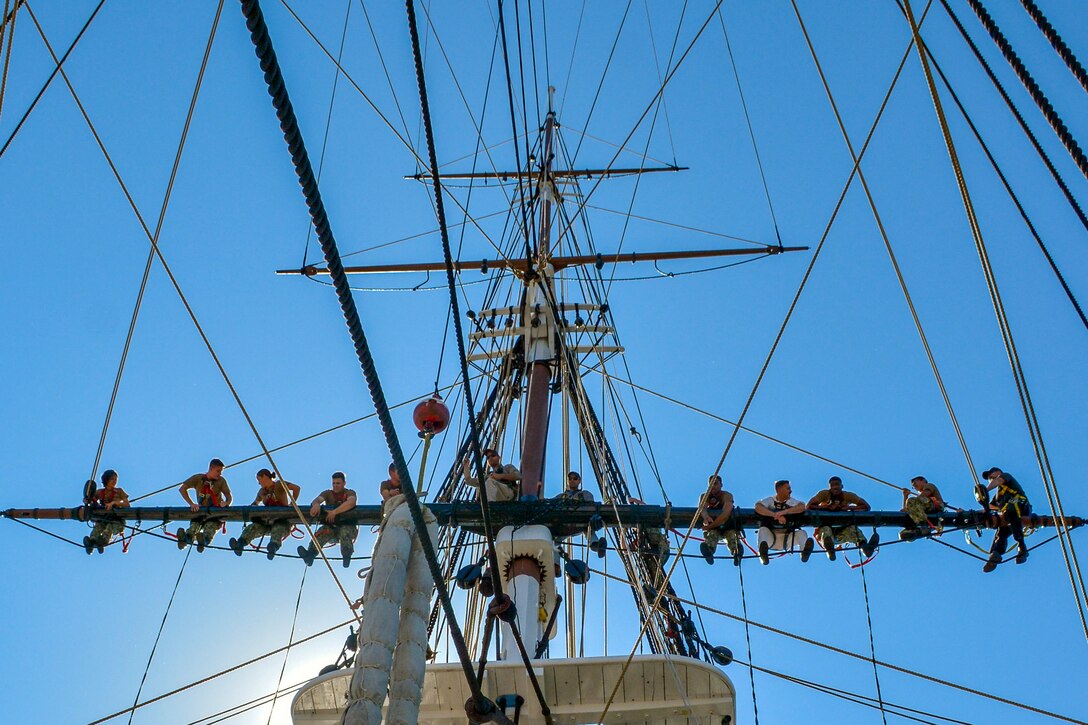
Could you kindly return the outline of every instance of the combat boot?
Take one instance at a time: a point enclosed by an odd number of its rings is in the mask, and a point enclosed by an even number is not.
[[[300,558],[304,561],[307,566],[311,566],[318,554],[317,549],[311,544],[309,548],[298,546],[297,551]]]
[[[245,544],[245,542],[235,538],[231,538],[228,543],[230,549],[234,552],[236,556],[242,556]]]
[[[276,552],[280,549],[282,543],[275,541],[270,541],[266,547],[266,555],[268,560],[272,560],[275,556]]]
[[[89,536],[85,536],[83,540],[83,546],[87,554],[90,555],[93,553],[94,548],[94,544],[92,540]]]
[[[350,565],[352,555],[354,550],[353,545],[349,543],[341,544],[342,562],[344,568],[348,568]]]
[[[705,541],[699,544],[700,553],[710,566],[714,564],[714,551]]]

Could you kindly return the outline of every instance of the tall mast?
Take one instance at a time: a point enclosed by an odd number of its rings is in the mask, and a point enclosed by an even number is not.
[[[544,456],[548,430],[550,385],[552,374],[552,361],[556,358],[554,322],[549,312],[548,299],[553,299],[552,278],[554,271],[549,262],[551,255],[551,221],[555,186],[551,175],[554,152],[555,114],[552,103],[554,88],[548,87],[549,108],[543,130],[542,161],[538,187],[541,210],[536,258],[536,275],[526,280],[525,309],[523,315],[527,376],[527,396],[521,465],[521,495],[542,495]]]

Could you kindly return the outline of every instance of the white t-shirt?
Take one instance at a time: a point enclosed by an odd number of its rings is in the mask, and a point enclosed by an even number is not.
[[[772,511],[782,511],[799,505],[803,502],[791,497],[783,502],[778,501],[774,496],[770,496],[759,501],[758,504],[762,505],[766,508]]]

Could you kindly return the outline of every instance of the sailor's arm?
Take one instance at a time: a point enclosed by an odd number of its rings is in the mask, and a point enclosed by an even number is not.
[[[117,493],[114,500],[106,504],[106,511],[110,510],[114,508],[128,508],[130,504],[128,495],[122,489],[117,489]]]
[[[811,510],[825,508],[828,503],[829,503],[830,499],[821,500],[820,494],[818,493],[807,502],[807,509]]]
[[[871,510],[870,504],[864,499],[857,495],[857,501],[848,505],[848,510],[861,511],[867,511]]]
[[[776,517],[776,512],[772,511],[762,504],[762,502],[757,502],[754,508],[755,512],[760,515],[766,517]]]
[[[227,507],[231,506],[233,499],[231,490],[224,480],[222,485],[223,501],[222,506]]]
[[[730,497],[726,497],[723,501],[721,513],[710,522],[709,528],[714,528],[722,525],[729,520],[733,512],[734,506],[734,500]]]
[[[188,490],[195,487],[188,478],[186,481],[182,482],[179,488],[179,491],[184,500],[189,504],[191,510],[195,512],[199,510],[199,505],[195,503],[189,495]]]
[[[515,467],[508,464],[503,469],[501,472],[494,472],[490,474],[491,478],[497,481],[516,482],[521,480],[521,475],[519,470]]]
[[[784,516],[804,513],[805,509],[805,504],[799,503],[794,506],[779,512]]]
[[[320,510],[320,505],[324,502],[323,493],[317,496],[311,503],[310,514],[311,517],[317,516]]]
[[[297,501],[300,494],[301,490],[300,486],[290,482],[282,482],[282,484],[290,493],[290,501]]]
[[[353,495],[348,497],[345,501],[333,510],[326,512],[326,517],[329,522],[333,522],[337,515],[351,510],[355,508],[357,500],[356,496]]]
[[[470,468],[470,461],[468,457],[463,460],[462,469],[463,477],[467,485],[479,488],[479,482],[475,477],[471,475]]]

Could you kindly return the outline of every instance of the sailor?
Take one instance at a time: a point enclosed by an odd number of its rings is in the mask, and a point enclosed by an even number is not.
[[[664,568],[671,554],[671,547],[669,539],[664,528],[653,528],[640,526],[639,534],[641,541],[648,550],[658,561],[660,567]],[[638,505],[646,505],[644,501],[632,497],[628,499],[630,503]]]
[[[1022,517],[1031,515],[1031,505],[1022,487],[1014,477],[997,467],[992,467],[982,474],[983,479],[988,481],[987,490],[998,490],[989,507],[997,513],[998,525],[990,551],[989,558],[982,570],[987,573],[995,570],[1007,549],[1008,539],[1011,534],[1018,546],[1018,552],[1015,560],[1018,565],[1027,561],[1028,551],[1024,538]]]
[[[592,493],[582,488],[582,479],[580,475],[577,471],[569,471],[567,476],[565,489],[553,498],[577,503],[594,501]]]
[[[122,489],[117,487],[118,473],[111,469],[103,472],[101,476],[103,488],[94,493],[94,508],[104,508],[107,513],[119,508],[129,508],[129,495]],[[114,520],[97,520],[90,535],[84,538],[83,543],[86,553],[91,554],[96,547],[99,553],[104,553],[104,547],[109,544],[114,536],[122,534],[124,529],[124,520],[119,518]]]
[[[485,490],[489,501],[494,502],[512,501],[518,498],[521,475],[520,471],[511,464],[503,464],[500,454],[493,448],[487,448],[482,452],[486,460],[487,477],[485,481]],[[473,487],[479,487],[478,479],[471,475],[469,458],[463,461],[463,475],[467,484]]]
[[[339,471],[332,473],[332,488],[321,493],[313,500],[310,510],[310,517],[317,517],[325,503],[325,523],[313,533],[316,544],[312,540],[308,547],[298,546],[298,553],[309,567],[318,555],[318,546],[323,548],[334,540],[340,542],[342,561],[345,568],[349,566],[354,549],[354,542],[358,534],[358,526],[354,524],[336,524],[336,517],[355,508],[357,501],[357,494],[352,490],[346,488],[346,475]]]
[[[868,511],[872,508],[864,499],[854,493],[843,490],[842,478],[833,475],[828,482],[828,489],[819,491],[807,504],[807,509],[811,511],[826,511],[833,512]],[[829,560],[834,561],[836,556],[836,543],[852,543],[858,545],[865,557],[870,557],[879,542],[879,534],[874,531],[872,537],[866,540],[859,528],[854,523],[843,526],[821,525],[816,531],[816,538],[825,550]]]
[[[255,517],[243,530],[239,538],[230,538],[229,545],[236,555],[241,556],[246,545],[259,538],[268,535],[270,539],[266,546],[266,557],[272,560],[286,538],[290,535],[293,525],[285,519],[279,518],[270,521]],[[268,469],[262,469],[255,474],[259,488],[252,505],[258,505],[282,507],[290,506],[297,498],[300,492],[300,487],[294,483],[277,480],[274,473]]]
[[[388,470],[389,479],[382,481],[380,485],[380,493],[383,503],[393,497],[402,493],[402,487],[397,469],[395,464],[390,463]]]
[[[724,538],[736,566],[740,565],[743,551],[740,544],[737,526],[732,516],[734,508],[734,496],[722,488],[722,478],[718,475],[711,475],[708,480],[709,490],[700,498],[700,512],[704,534],[704,542],[700,544],[700,552],[709,564],[714,564],[714,553],[720,540]]]
[[[226,478],[221,475],[226,465],[219,459],[214,457],[209,463],[208,472],[195,474],[181,483],[179,490],[183,498],[190,506],[191,511],[196,512],[203,508],[209,509],[220,507],[230,507],[232,500],[232,495]],[[196,543],[198,553],[202,553],[205,547],[209,545],[224,522],[221,518],[197,517],[192,520],[187,530],[179,529],[177,533],[178,548],[183,549],[188,545]],[[190,497],[189,489],[195,490],[197,497],[196,502]]]
[[[792,489],[789,480],[779,480],[775,482],[775,495],[759,500],[755,506],[755,512],[769,520],[761,525],[758,532],[758,550],[761,563],[765,565],[769,563],[769,549],[791,550],[795,547],[800,547],[802,563],[807,561],[814,547],[814,543],[800,527],[786,518],[790,516],[803,513],[806,504],[792,497]]]
[[[907,513],[913,522],[913,526],[903,529],[898,536],[902,540],[909,541],[929,533],[928,515],[932,513],[938,513],[944,509],[945,503],[937,487],[931,483],[923,476],[916,476],[910,480],[916,494],[912,496],[911,489],[903,488],[903,506],[901,510]]]

